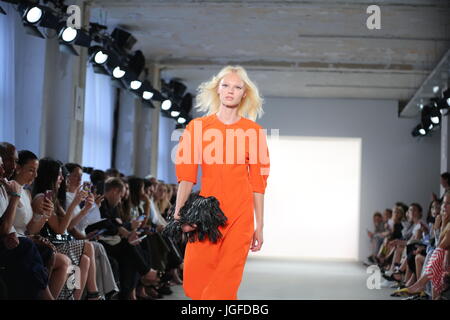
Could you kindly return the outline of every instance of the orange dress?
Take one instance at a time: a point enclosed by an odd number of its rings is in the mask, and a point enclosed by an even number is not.
[[[269,171],[269,155],[265,133],[260,125],[253,121],[242,117],[236,123],[228,125],[220,121],[215,114],[193,119],[186,127],[180,139],[176,156],[175,168],[178,182],[183,181],[197,182],[198,165],[200,159],[202,171],[200,195],[205,197],[214,196],[219,200],[220,207],[228,219],[226,226],[220,228],[223,238],[214,244],[208,240],[187,243],[185,252],[183,278],[183,287],[186,295],[195,300],[237,300],[237,292],[242,279],[245,264],[250,248],[254,232],[254,213],[253,192],[264,193],[266,188]],[[243,135],[247,131],[247,136]],[[251,134],[256,131],[256,135]]]

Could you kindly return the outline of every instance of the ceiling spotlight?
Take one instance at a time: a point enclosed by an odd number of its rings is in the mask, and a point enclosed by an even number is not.
[[[438,122],[434,122],[432,118],[438,117],[440,116],[439,109],[431,106],[429,105],[425,105],[421,112],[421,120],[422,128],[426,129],[426,131],[432,130],[434,126],[433,123],[435,124],[439,122],[439,120],[436,121]]]
[[[433,93],[435,93],[436,94],[439,90],[439,86],[434,86],[433,89]]]
[[[443,99],[449,108],[450,106],[450,88],[446,89],[443,93]]]
[[[94,47],[89,47],[88,53],[91,58],[91,62],[92,61],[96,64],[100,65],[105,64],[109,57],[107,50],[99,46],[92,46]]]
[[[114,68],[113,72],[113,76],[117,79],[118,79],[122,78],[125,74],[126,72],[119,67],[121,66],[118,66]]]
[[[89,48],[92,40],[88,32],[83,29],[76,29],[71,27],[67,27],[66,22],[62,21],[59,25],[58,31],[58,35],[62,43],[67,45],[69,44],[81,46]]]
[[[150,81],[146,80],[145,79],[142,83],[141,89],[142,91],[142,98],[145,100],[149,100],[153,98],[154,96],[154,89],[151,84]]]
[[[148,91],[143,91],[143,94],[142,95],[143,99],[148,100],[150,100],[153,96],[154,94],[152,92]]]
[[[439,107],[440,104],[437,104],[437,107],[435,107],[431,108],[430,113],[430,119],[432,124],[439,124],[441,119],[442,114],[441,112],[442,108]]]
[[[109,55],[100,50],[94,56],[94,62],[98,64],[104,64],[107,60]]]
[[[69,43],[73,42],[76,39],[78,31],[75,29],[71,27],[64,27],[61,31],[61,38],[64,42]]]
[[[419,124],[412,130],[411,134],[413,137],[424,136],[425,136],[427,132],[421,124]]]
[[[131,80],[130,86],[132,90],[137,90],[141,87],[142,83],[141,81],[137,80],[133,80],[132,82]]]
[[[171,111],[171,116],[174,117],[178,117],[180,114],[180,112],[178,111]]]
[[[179,124],[183,124],[187,121],[186,120],[184,117],[180,116],[177,120],[177,121]]]
[[[168,99],[167,99],[163,101],[161,105],[162,110],[166,110],[166,111],[170,109],[172,105],[172,102]]]
[[[39,22],[41,19],[43,15],[43,12],[41,8],[37,6],[33,6],[26,10],[25,13],[24,17],[26,21],[27,22],[31,24],[35,24]]]

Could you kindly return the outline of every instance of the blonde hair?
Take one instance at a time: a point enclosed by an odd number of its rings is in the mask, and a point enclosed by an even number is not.
[[[201,83],[197,90],[196,103],[195,108],[202,112],[207,112],[207,116],[219,112],[220,100],[217,91],[220,81],[227,75],[232,72],[236,73],[241,78],[244,83],[246,93],[238,107],[238,114],[243,117],[248,118],[254,121],[264,113],[262,108],[263,100],[256,85],[249,78],[245,69],[240,66],[229,66],[231,65],[225,67],[216,75],[212,77],[209,81]]]

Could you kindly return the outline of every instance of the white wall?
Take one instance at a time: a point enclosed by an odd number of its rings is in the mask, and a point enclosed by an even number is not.
[[[335,137],[356,138],[362,138],[361,185],[359,240],[359,259],[365,258],[369,253],[369,245],[366,232],[366,227],[372,227],[372,214],[376,211],[392,206],[397,201],[402,201],[408,204],[412,202],[419,202],[426,211],[431,192],[439,192],[440,139],[438,135],[420,140],[413,138],[410,134],[411,130],[417,123],[417,119],[409,119],[397,118],[397,101],[385,100],[341,100],[319,99],[266,98],[264,106],[265,115],[257,121],[266,129],[279,129],[280,136]],[[327,189],[327,182],[323,180],[323,199],[327,198],[327,192],[333,192]],[[276,212],[265,212],[267,216]]]
[[[15,20],[15,88],[15,144],[19,150],[24,149],[30,150],[40,155],[40,135],[42,114],[45,62],[46,40],[26,34],[18,15]]]

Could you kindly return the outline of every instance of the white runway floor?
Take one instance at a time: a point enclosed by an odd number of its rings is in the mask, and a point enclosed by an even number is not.
[[[377,289],[369,290],[366,284],[367,278],[371,275],[366,272],[366,268],[359,262],[325,261],[287,260],[282,260],[255,258],[248,258],[242,282],[238,294],[238,300],[276,300],[280,299],[287,300],[382,300],[401,299],[389,297],[394,289]],[[170,300],[189,299],[184,294],[182,286],[172,286],[173,294],[164,298]]]

